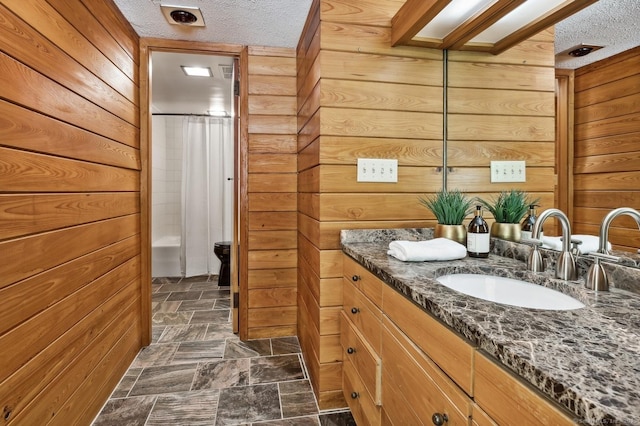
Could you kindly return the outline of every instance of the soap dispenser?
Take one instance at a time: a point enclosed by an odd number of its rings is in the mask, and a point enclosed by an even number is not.
[[[529,206],[529,210],[528,214],[525,218],[522,223],[521,230],[521,239],[523,240],[532,238],[532,231],[535,223],[537,219],[537,215],[536,208],[539,205],[531,204]],[[541,227],[540,232],[540,240],[543,236],[543,231]]]
[[[488,226],[482,215],[481,205],[477,205],[474,217],[469,224],[467,232],[467,253],[469,257],[480,258],[487,258],[490,250],[490,235]]]

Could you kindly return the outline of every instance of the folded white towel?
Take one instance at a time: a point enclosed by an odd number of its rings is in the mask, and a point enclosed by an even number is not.
[[[581,254],[586,254],[598,251],[599,245],[599,236],[577,234],[570,237],[573,239],[582,241],[582,244],[578,245],[580,255]],[[562,237],[553,237],[543,236],[543,248],[549,248],[558,251],[562,250]],[[611,248],[611,243],[607,242],[607,247],[609,251]],[[569,245],[570,249],[571,245]]]
[[[431,240],[419,241],[405,241],[401,240],[393,241],[389,244],[388,254],[402,261],[411,261],[415,262],[452,260],[464,258],[467,254],[465,246],[452,240],[444,238],[436,238]]]

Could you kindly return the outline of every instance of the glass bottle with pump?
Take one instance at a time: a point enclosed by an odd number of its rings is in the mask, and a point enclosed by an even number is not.
[[[480,258],[487,258],[490,250],[490,237],[489,228],[482,215],[481,205],[477,205],[474,217],[469,224],[467,234],[467,252],[469,257]]]
[[[529,213],[525,218],[522,223],[521,232],[521,239],[532,239],[532,233],[533,227],[537,219],[537,215],[536,208],[538,205],[533,204],[529,206]],[[542,228],[540,231],[540,240],[543,236]]]

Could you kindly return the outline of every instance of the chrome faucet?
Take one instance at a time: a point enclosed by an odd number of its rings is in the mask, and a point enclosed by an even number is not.
[[[601,263],[604,260],[611,262],[619,262],[619,257],[610,255],[607,245],[609,229],[612,221],[620,215],[629,215],[635,219],[640,230],[640,212],[628,207],[623,207],[612,210],[605,216],[601,224],[599,232],[599,247],[598,252],[589,254],[595,260],[588,271],[585,283],[585,287],[598,291],[608,291],[609,287],[608,277]]]
[[[533,227],[531,240],[526,241],[534,246],[530,254],[528,261],[528,267],[530,271],[539,272],[542,268],[542,258],[538,249],[542,244],[540,237],[543,223],[550,217],[556,217],[560,222],[562,229],[562,251],[557,260],[555,274],[556,278],[564,280],[577,280],[577,274],[575,260],[571,252],[571,229],[569,221],[565,213],[558,209],[552,208],[544,211],[540,214]]]

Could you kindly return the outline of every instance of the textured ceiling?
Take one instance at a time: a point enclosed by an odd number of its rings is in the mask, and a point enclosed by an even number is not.
[[[638,46],[640,46],[640,0],[601,0],[556,25],[556,37],[555,48],[556,54],[560,53],[580,44],[593,44],[605,47],[588,55],[580,58],[573,58],[567,55],[556,55],[556,67],[561,68],[575,69]]]
[[[139,35],[145,37],[263,46],[288,47],[295,48],[311,5],[312,0],[113,0]],[[556,45],[555,50],[557,54],[579,44],[604,45],[603,49],[581,58],[573,58],[566,55],[556,55],[557,68],[575,69],[640,45],[640,0],[600,0],[575,15],[556,25]],[[205,89],[199,90],[193,87],[194,81],[185,81],[181,75],[166,79],[168,85],[160,85],[161,62],[168,60],[175,63],[175,58],[159,57],[153,67],[157,84],[153,84],[154,98],[164,102],[154,105],[156,111],[201,113],[219,103],[219,91],[225,87],[228,94],[230,87],[226,82],[200,80]],[[206,23],[206,27],[189,27],[168,24],[161,11],[160,4],[188,7],[200,7]],[[180,105],[170,106],[164,99],[185,99],[187,94],[204,94],[201,100],[191,97],[191,106],[187,109],[188,102],[179,101]],[[217,65],[215,57],[209,57],[215,69]],[[224,101],[225,109],[229,108],[229,100]],[[176,91],[177,86],[183,89]]]
[[[171,39],[261,46],[296,47],[300,35],[310,8],[312,0],[144,0],[113,0],[140,37],[153,37]],[[206,27],[189,27],[169,24],[165,19],[160,8],[160,4],[196,7],[200,8],[204,17]]]
[[[199,41],[283,47],[296,47],[312,0],[113,0],[140,36]],[[587,56],[577,59],[566,56],[557,56],[557,67],[574,69],[640,45],[640,0],[600,0],[556,26],[556,54],[582,43],[604,45],[604,48]],[[187,27],[169,24],[161,13],[160,4],[200,7],[207,27]]]

